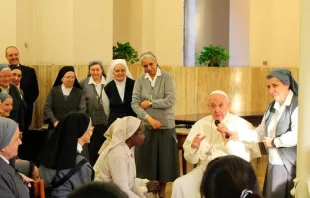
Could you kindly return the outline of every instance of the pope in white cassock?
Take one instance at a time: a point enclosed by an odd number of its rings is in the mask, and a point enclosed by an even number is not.
[[[209,95],[208,102],[208,106],[211,112],[211,115],[201,119],[194,124],[183,146],[184,150],[184,156],[187,161],[192,164],[197,164],[197,167],[187,174],[176,179],[173,184],[172,194],[172,198],[200,198],[200,185],[203,175],[208,163],[215,158],[226,155],[236,155],[248,161],[261,156],[258,145],[255,143],[248,143],[237,140],[229,140],[223,139],[215,124],[215,120],[221,121],[218,127],[226,127],[230,130],[237,131],[245,131],[253,128],[252,124],[241,118],[228,112],[230,105],[229,99],[226,93],[220,90],[215,90]]]

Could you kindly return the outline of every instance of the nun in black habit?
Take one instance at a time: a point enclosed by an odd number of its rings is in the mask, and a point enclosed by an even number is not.
[[[44,110],[44,122],[48,124],[49,133],[49,137],[57,125],[59,121],[63,119],[66,114],[72,111],[78,111],[80,102],[82,97],[82,91],[80,85],[77,80],[73,66],[63,66],[60,70],[52,88],[46,99]]]
[[[89,116],[80,112],[70,112],[65,118],[59,122],[44,148],[39,156],[39,169],[41,177],[44,181],[47,193],[49,197],[56,197],[58,198],[67,197],[73,190],[82,185],[92,181],[94,177],[94,172],[90,164],[85,157],[81,155],[83,145],[89,143],[93,132],[93,128],[91,120]],[[73,175],[69,176],[69,171],[73,171]]]

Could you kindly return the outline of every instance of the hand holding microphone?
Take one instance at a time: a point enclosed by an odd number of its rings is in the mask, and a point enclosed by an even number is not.
[[[228,128],[224,125],[226,124],[221,123],[219,120],[215,120],[215,125],[217,126],[217,130],[221,133],[222,137],[226,139],[227,141],[230,137],[229,131]]]

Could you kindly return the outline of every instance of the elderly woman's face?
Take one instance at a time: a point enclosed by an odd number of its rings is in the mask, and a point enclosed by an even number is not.
[[[1,117],[9,117],[11,110],[12,112],[13,106],[13,100],[12,98],[8,98],[6,99],[0,103],[0,113]]]
[[[2,150],[2,154],[6,159],[10,159],[16,156],[17,156],[18,152],[18,147],[22,142],[20,138],[20,132],[17,126],[16,129],[12,139],[10,143],[3,149]]]
[[[114,78],[116,81],[121,82],[125,79],[126,75],[126,69],[124,65],[122,64],[117,64],[114,68],[113,72]]]
[[[94,80],[100,80],[102,75],[102,70],[100,65],[98,64],[94,64],[96,65],[92,65],[89,70],[90,74]]]
[[[11,71],[10,69],[2,69],[4,70],[0,71],[0,86],[4,88],[7,88],[9,85],[11,81],[12,76]]]
[[[71,71],[68,72],[67,71],[62,79],[62,81],[63,85],[67,88],[69,88],[73,87],[75,80],[75,73]]]
[[[289,90],[289,86],[283,83],[282,81],[275,77],[273,77],[269,79],[266,79],[266,85],[269,91],[270,96],[271,96],[277,101],[281,104],[284,102],[288,94]]]
[[[154,61],[151,57],[147,57],[142,60],[142,65],[144,69],[145,73],[147,73],[151,76],[155,76],[157,69],[157,63],[155,59]]]

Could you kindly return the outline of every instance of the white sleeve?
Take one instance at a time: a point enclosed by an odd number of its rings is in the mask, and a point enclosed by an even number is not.
[[[141,197],[145,197],[145,195],[144,194],[148,192],[147,185],[147,183],[150,181],[146,179],[135,178],[134,191],[137,194]]]
[[[252,129],[238,131],[239,139],[240,141],[249,142],[253,142],[257,143],[262,141],[262,139],[265,135],[265,114],[260,125],[255,129],[254,130]]]
[[[132,191],[129,187],[128,168],[128,162],[126,158],[124,157],[116,157],[114,158],[109,158],[108,161],[109,159],[108,165],[109,163],[109,168],[111,175],[113,183],[114,183],[124,191],[129,197],[130,198],[139,198],[139,196]]]
[[[274,139],[274,143],[276,147],[292,147],[297,145],[298,133],[298,107],[296,107],[296,108],[293,112],[291,116],[291,131],[286,132],[286,133],[281,135],[281,136]]]

